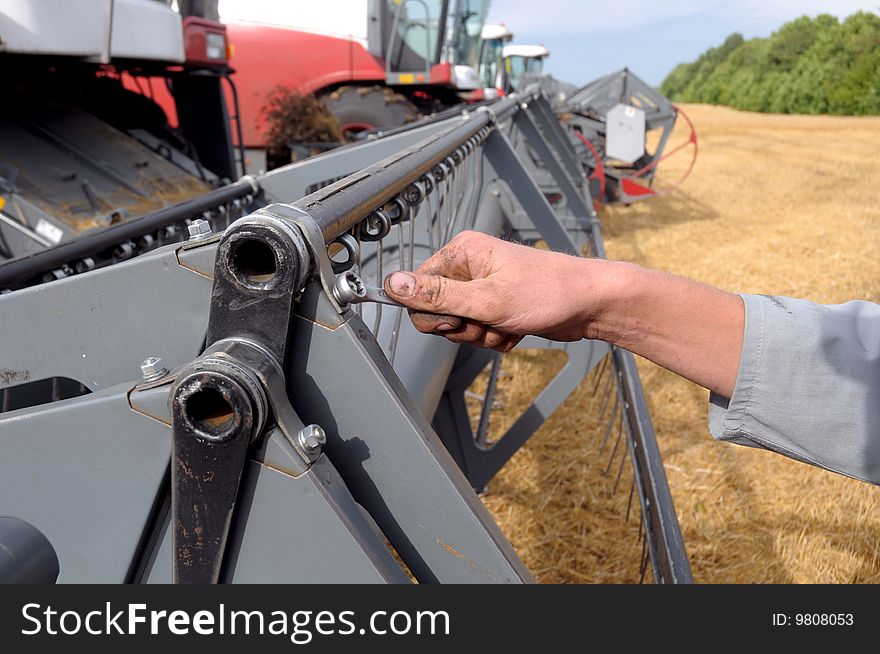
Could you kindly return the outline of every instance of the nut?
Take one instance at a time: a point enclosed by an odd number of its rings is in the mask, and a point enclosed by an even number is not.
[[[163,365],[160,357],[149,357],[140,365],[144,381],[154,381],[163,377],[169,372]]]
[[[326,444],[326,435],[323,429],[318,424],[311,424],[299,431],[297,435],[297,441],[307,453],[314,453],[318,451],[322,445]]]
[[[201,240],[206,238],[212,234],[212,230],[209,222],[204,219],[200,218],[192,221],[188,226],[189,240]]]

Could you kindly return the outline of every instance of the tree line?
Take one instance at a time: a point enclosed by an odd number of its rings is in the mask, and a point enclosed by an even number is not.
[[[813,18],[805,16],[787,23],[769,37],[745,40],[739,32],[729,36],[721,46],[709,49],[694,62],[678,64],[661,84],[661,92],[674,101],[722,104],[745,110],[764,112],[854,115],[880,114],[880,15],[860,11],[841,21],[827,13]]]

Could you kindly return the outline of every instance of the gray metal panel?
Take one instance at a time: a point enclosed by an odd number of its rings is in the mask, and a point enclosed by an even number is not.
[[[531,580],[530,575],[423,416],[418,411],[360,318],[352,314],[344,325],[331,329],[297,316],[293,329],[288,376],[301,381],[290,387],[292,405],[303,420],[320,424],[328,434],[325,452],[346,481],[355,499],[368,510],[414,574],[421,582],[512,583]]]
[[[392,334],[397,323],[396,314],[403,311],[397,342],[397,353],[394,359],[393,366],[396,373],[413,398],[421,413],[426,416],[433,415],[445,387],[446,380],[452,368],[459,345],[439,336],[422,334],[414,328],[405,310],[393,307],[384,307],[382,320],[377,338],[387,357],[389,356]],[[365,324],[372,325],[375,312],[375,306],[364,306],[363,317]]]
[[[241,511],[230,538],[231,555],[227,555],[228,569],[224,577],[226,582],[239,583],[409,583],[409,579],[383,543],[381,534],[352,499],[339,475],[326,458],[322,456],[306,474],[295,477],[252,461],[248,465],[237,510]],[[146,583],[171,583],[171,537],[166,523],[154,562],[145,576]]]
[[[400,565],[396,563],[374,527],[367,522],[361,509],[352,499],[339,475],[327,459],[322,456],[305,475],[296,478],[270,468],[252,463],[244,483],[243,494],[239,501],[246,512],[247,521],[232,572],[231,579],[237,583],[276,583],[280,581],[298,583],[409,583]],[[270,540],[265,537],[267,533],[274,534]]]
[[[626,104],[620,103],[611,108],[606,115],[606,153],[607,157],[620,160],[631,164],[644,155],[645,151],[645,113],[642,109]]]
[[[107,36],[106,3],[93,0],[68,0],[50,3],[40,0],[0,0],[0,34],[2,38],[0,52],[32,54],[49,54],[82,57],[97,57],[102,53]]]
[[[167,246],[127,262],[53,282],[0,295],[0,333],[2,337],[0,356],[0,388],[25,382],[59,376],[75,379],[94,391],[140,377],[139,365],[147,356],[160,355],[167,366],[172,367],[193,359],[201,351],[206,331],[212,279],[178,264],[177,246]]]
[[[59,582],[120,583],[125,580],[167,469],[170,454],[171,432],[167,425],[131,411],[127,399],[128,385],[84,397],[0,415],[0,450],[4,464],[0,476],[0,514],[21,518],[38,528],[48,539],[57,552],[60,563]]]
[[[520,348],[558,349],[567,354],[567,363],[494,445],[488,447],[472,429],[464,394],[488,361],[483,351],[467,349],[460,352],[456,368],[450,377],[446,392],[438,407],[433,423],[442,440],[476,489],[482,489],[506,462],[535,432],[610,350],[604,342],[586,340],[570,343],[559,343],[529,335],[519,344]],[[500,199],[539,206],[535,215],[525,213],[517,227],[520,234],[527,231],[536,238],[545,238],[547,242],[565,244],[558,234],[559,228],[569,229],[558,217],[552,220],[540,206],[543,194],[539,198],[529,186],[517,186],[515,192],[508,187],[500,193],[489,193],[482,212],[486,215],[504,215],[505,211]],[[578,219],[573,234],[580,235],[572,241],[579,245],[590,237],[588,216]],[[582,215],[589,210],[582,204],[578,205],[577,190],[567,177],[560,183],[567,186]],[[518,161],[508,162],[496,152],[493,158],[503,170],[513,169]],[[542,139],[530,121],[524,120],[525,134],[533,139]],[[514,170],[504,177],[509,185],[519,173]],[[555,163],[554,156],[545,145],[542,154]],[[553,169],[556,177],[565,177],[558,163]],[[495,145],[500,152],[508,145],[499,140]],[[491,403],[491,395],[487,394],[485,401]],[[517,121],[525,114],[518,114]]]

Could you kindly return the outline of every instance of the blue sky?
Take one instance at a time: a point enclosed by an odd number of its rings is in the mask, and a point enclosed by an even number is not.
[[[741,32],[746,38],[769,35],[785,22],[799,16],[826,13],[844,17],[858,10],[878,12],[879,0],[543,0],[491,0],[489,22],[504,22],[514,34],[514,43],[541,43],[552,52],[545,69],[559,79],[580,85],[608,72],[627,66],[650,84],[658,84],[677,63],[693,60],[709,47],[719,45],[731,32]]]

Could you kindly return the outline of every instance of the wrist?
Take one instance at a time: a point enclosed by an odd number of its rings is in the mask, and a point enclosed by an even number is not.
[[[580,297],[589,298],[589,309],[585,312],[584,331],[584,338],[606,341],[613,344],[619,345],[626,340],[626,334],[631,331],[629,324],[630,311],[626,308],[637,294],[640,282],[639,278],[643,268],[624,262],[601,259],[586,259],[587,269],[585,277],[588,288],[578,293]]]

